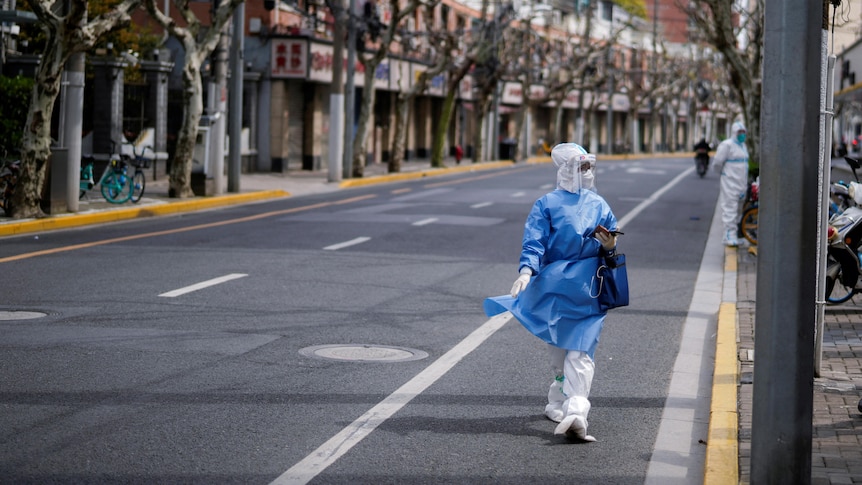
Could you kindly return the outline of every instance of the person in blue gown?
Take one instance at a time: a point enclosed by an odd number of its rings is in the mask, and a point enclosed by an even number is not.
[[[487,298],[483,305],[488,317],[508,310],[529,331],[547,343],[553,375],[544,414],[557,424],[555,434],[572,435],[584,441],[596,441],[587,432],[587,417],[590,410],[589,394],[595,366],[594,358],[606,313],[600,309],[597,298],[599,290],[596,274],[604,256],[614,255],[617,236],[613,232],[596,231],[598,226],[613,231],[618,230],[617,221],[607,202],[595,190],[596,157],[574,142],[555,145],[550,156],[557,169],[557,185],[555,190],[539,198],[534,204],[526,220],[518,276],[509,295]]]

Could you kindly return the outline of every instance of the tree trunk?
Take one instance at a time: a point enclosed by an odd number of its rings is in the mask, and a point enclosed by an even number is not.
[[[200,65],[196,60],[197,56],[191,54],[189,50],[194,47],[186,46],[187,50],[186,60],[183,70],[183,103],[184,109],[182,123],[178,136],[175,154],[172,164],[169,182],[169,197],[185,198],[194,196],[191,186],[191,176],[194,152],[198,131],[198,126],[203,110],[202,80],[200,74]],[[206,163],[202,159],[199,163]]]
[[[63,42],[55,42],[50,44],[40,60],[33,89],[33,94],[22,139],[21,162],[18,180],[13,196],[12,218],[45,217],[40,205],[48,162],[51,152],[51,120],[56,99],[59,93],[63,66],[69,55],[62,47]]]
[[[392,149],[388,170],[391,173],[400,172],[406,145],[406,127],[409,117],[409,103],[413,98],[408,96],[403,93],[399,93],[397,97],[394,134]]]
[[[365,64],[364,83],[362,100],[359,118],[357,124],[357,129],[353,143],[352,176],[359,178],[363,177],[367,156],[366,149],[366,139],[368,130],[368,126],[375,99],[374,74],[379,63],[373,61]]]
[[[435,168],[440,168],[444,166],[443,162],[446,137],[454,108],[455,104],[455,95],[458,90],[450,85],[443,106],[440,118],[437,124],[436,133],[433,142],[431,162],[431,166]]]
[[[473,135],[473,143],[474,149],[472,155],[472,162],[475,163],[482,161],[483,143],[484,132],[486,128],[484,123],[485,119],[485,111],[486,103],[477,99],[476,108],[474,112],[476,130]]]

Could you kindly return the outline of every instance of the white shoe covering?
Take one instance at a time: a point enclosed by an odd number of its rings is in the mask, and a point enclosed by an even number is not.
[[[548,398],[548,403],[545,408],[545,416],[554,421],[560,423],[555,430],[555,434],[564,434],[571,433],[581,440],[591,441],[596,439],[586,434],[587,426],[587,419],[591,406],[588,398],[595,365],[592,359],[584,352],[567,350],[549,346],[549,355],[555,378],[549,387]]]

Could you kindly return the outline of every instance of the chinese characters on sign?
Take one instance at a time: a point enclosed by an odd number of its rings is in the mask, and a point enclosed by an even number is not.
[[[271,78],[305,78],[307,71],[307,42],[303,39],[272,39]]]

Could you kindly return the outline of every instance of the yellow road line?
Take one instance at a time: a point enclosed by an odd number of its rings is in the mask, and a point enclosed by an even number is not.
[[[739,479],[738,448],[738,423],[737,388],[739,377],[739,368],[737,356],[736,322],[737,308],[735,302],[723,302],[719,308],[717,327],[715,365],[713,379],[711,406],[704,476],[704,485],[714,485],[737,484]],[[725,262],[725,274],[735,275],[737,267],[737,254],[735,248],[727,248]]]
[[[246,222],[330,206],[345,204],[376,197],[374,194],[355,197],[336,201],[320,203],[288,209],[267,212],[250,216],[179,228],[131,235],[79,244],[43,250],[0,258],[0,263],[12,262],[35,257],[61,253],[76,250],[100,246],[115,243],[186,232]]]
[[[467,172],[507,167],[512,166],[514,163],[510,161],[499,161],[497,162],[492,162],[472,164],[468,163],[454,167],[440,168],[413,172],[397,173],[392,173],[384,175],[352,179],[342,181],[339,185],[340,188],[345,188],[358,187],[388,182],[394,182],[419,179],[429,177],[447,175],[454,173]]]
[[[183,212],[193,211],[239,204],[289,196],[289,193],[281,190],[268,190],[220,196],[141,206],[134,206],[127,208],[90,213],[65,214],[39,219],[24,221],[14,221],[0,225],[0,236],[16,235],[77,227],[101,223],[106,223],[138,218],[161,216]]]

